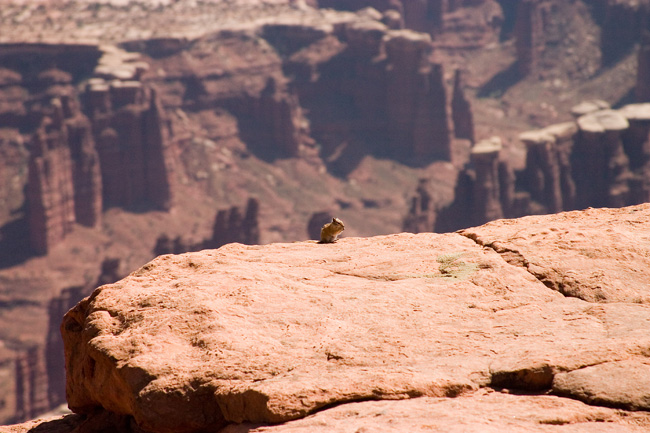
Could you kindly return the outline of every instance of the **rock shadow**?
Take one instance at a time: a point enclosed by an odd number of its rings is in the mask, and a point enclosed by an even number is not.
[[[21,217],[7,223],[0,228],[0,269],[12,267],[23,263],[33,255],[29,243],[29,228],[26,218]]]
[[[77,429],[82,424],[85,419],[84,415],[70,414],[58,419],[56,419],[49,421],[45,421],[33,427],[26,432],[28,433],[68,433]]]
[[[324,161],[327,167],[327,171],[332,175],[343,179],[348,177],[347,176],[357,168],[365,156],[372,154],[363,142],[351,142],[345,141],[338,146],[335,150],[328,155],[322,155]]]
[[[477,93],[477,96],[482,98],[491,97],[499,97],[505,93],[510,88],[519,82],[523,78],[519,70],[519,62],[515,61],[507,68],[501,71],[495,75],[480,88]]]
[[[616,109],[620,108],[626,105],[636,103],[638,102],[636,96],[634,87],[632,87],[622,97],[612,104],[612,107]]]

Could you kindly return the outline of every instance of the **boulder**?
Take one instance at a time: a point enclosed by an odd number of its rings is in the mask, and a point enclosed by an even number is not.
[[[325,428],[346,431],[357,424],[418,431],[425,425],[469,425],[464,431],[485,431],[485,413],[493,413],[487,423],[494,430],[525,428],[529,431],[554,431],[553,426],[571,424],[572,431],[597,431],[605,420],[609,431],[640,431],[622,419],[628,416],[641,426],[650,426],[649,414],[627,414],[549,395],[506,395],[489,389],[523,391],[536,394],[555,393],[599,405],[602,400],[585,398],[580,389],[609,396],[606,405],[643,410],[648,387],[633,388],[633,378],[647,367],[650,344],[647,284],[650,204],[618,209],[600,209],[498,221],[452,234],[401,234],[368,238],[345,238],[324,246],[311,241],[260,246],[229,244],[217,250],[161,256],[117,283],[102,286],[66,314],[61,327],[66,351],[67,393],[69,408],[92,419],[108,415],[133,419],[133,427],[154,432],[184,432],[205,430],[256,431],[254,424],[285,423],[265,430],[319,431]],[[609,369],[621,380],[598,384]]]
[[[553,384],[553,390],[559,394],[573,397],[591,404],[618,407],[634,410],[650,410],[650,364],[645,357],[638,359],[630,359],[619,361],[608,362],[556,375]]]

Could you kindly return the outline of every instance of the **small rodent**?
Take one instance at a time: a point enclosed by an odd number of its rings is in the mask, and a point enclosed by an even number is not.
[[[321,238],[319,243],[332,243],[336,242],[338,236],[345,228],[344,224],[341,220],[337,218],[333,218],[331,222],[324,225],[321,230]]]

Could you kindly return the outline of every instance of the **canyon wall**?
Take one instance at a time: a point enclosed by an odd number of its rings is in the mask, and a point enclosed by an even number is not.
[[[158,237],[153,252],[155,256],[166,254],[180,254],[191,251],[196,251],[204,249],[216,249],[226,244],[235,242],[250,245],[260,244],[259,217],[259,199],[249,198],[245,206],[241,207],[233,206],[228,209],[219,210],[216,215],[213,226],[212,237],[198,241],[178,236],[172,239],[166,234],[162,234]]]
[[[356,0],[352,1],[338,0],[317,0],[318,6],[322,8],[332,8],[340,10],[359,10],[365,8],[373,8],[383,13],[386,20],[391,12],[399,14],[402,18],[401,22],[405,28],[428,34],[434,37],[443,46],[459,48],[463,49],[480,47],[497,40],[504,17],[499,3],[494,0],[474,0],[470,1],[456,0]]]
[[[39,254],[46,254],[51,247],[64,239],[72,230],[74,222],[91,227],[96,227],[101,221],[101,184],[98,156],[93,142],[90,122],[79,110],[74,95],[69,89],[68,92],[44,102],[45,106],[42,112],[37,114],[41,119],[38,129],[32,134],[29,147],[30,151],[29,174],[26,191],[30,238],[32,249]]]
[[[136,80],[135,74],[124,75],[124,70],[106,68],[100,48],[92,45],[22,44],[0,45],[0,61],[4,66],[0,88],[1,116],[4,137],[14,130],[14,136],[25,142],[28,154],[24,195],[27,225],[32,252],[44,255],[71,232],[75,223],[90,227],[100,226],[103,209],[108,206],[170,208],[173,166],[168,128],[162,108],[154,90]],[[90,80],[83,90],[79,91],[80,81],[94,75],[98,77]],[[6,191],[2,201],[7,201],[14,191]],[[59,65],[65,65],[66,70],[57,69]]]
[[[0,45],[0,152],[8,157],[0,162],[0,177],[12,180],[0,187],[3,224],[14,217],[30,242],[32,253],[47,255],[79,225],[102,228],[104,211],[114,206],[137,212],[171,208],[178,157],[175,142],[197,132],[179,127],[181,115],[210,117],[226,113],[236,119],[237,136],[249,152],[265,160],[294,157],[321,161],[345,172],[358,162],[349,153],[388,155],[418,164],[439,159],[450,159],[453,130],[442,66],[430,60],[433,48],[430,36],[407,30],[394,30],[375,20],[346,15],[341,20],[326,26],[297,23],[268,24],[253,31],[224,31],[200,37],[191,44],[175,43],[173,39],[136,41],[117,46],[50,44]],[[16,362],[18,408],[15,419],[31,417],[63,401],[61,355],[57,321],[73,303],[89,293],[90,284],[65,288],[47,304],[50,320],[45,344],[20,354]],[[218,247],[229,242],[260,243],[259,201],[251,199],[244,208],[233,207],[217,212],[212,238],[200,240],[161,236],[154,254]],[[2,254],[24,243],[20,235],[0,237]],[[208,131],[224,127],[219,121],[200,125]],[[17,233],[13,225],[2,228]],[[9,253],[2,266],[9,266]]]
[[[22,420],[36,417],[51,408],[48,398],[48,378],[45,363],[45,355],[41,347],[37,346],[33,346],[17,354],[15,361],[15,420]]]
[[[547,3],[543,0],[521,0],[516,7],[516,15],[514,33],[516,45],[517,59],[517,66],[520,76],[524,76],[537,72],[540,51],[543,47],[544,41],[544,26],[542,12],[542,4]]]
[[[181,52],[159,56],[151,45],[128,44],[129,49],[137,49],[148,58],[151,68],[143,79],[160,89],[167,109],[179,108],[191,117],[207,113],[228,113],[236,118],[238,135],[251,153],[267,161],[289,157],[324,160],[334,172],[347,172],[356,164],[358,157],[353,155],[374,154],[414,161],[449,160],[453,132],[442,65],[431,60],[433,44],[429,35],[408,30],[394,30],[371,18],[350,19],[346,14],[340,21],[323,25],[310,25],[292,22],[265,25],[256,33],[245,31],[220,32],[201,38]],[[216,51],[230,59],[228,63],[216,64],[209,53]],[[238,76],[243,68],[250,72],[245,81]],[[166,71],[164,78],[152,73],[161,68]]]
[[[453,159],[453,137],[473,142],[467,166],[457,174],[455,200],[442,205],[428,179],[420,180],[403,227],[409,231],[449,231],[498,218],[595,206],[617,206],[648,201],[650,188],[648,118],[642,105],[612,112],[585,113],[580,119],[521,135],[528,154],[525,170],[514,173],[498,139],[476,141],[470,98],[464,94],[463,75],[457,71],[452,92],[441,51],[458,52],[497,42],[502,21],[512,15],[520,73],[534,75],[545,40],[542,27],[546,1],[523,1],[519,14],[502,14],[496,1],[402,0],[343,2],[321,0],[320,6],[356,10],[370,5],[379,11],[361,11],[358,16],[342,15],[333,21],[287,20],[251,28],[216,31],[194,37],[170,37],[128,41],[108,46],[73,44],[2,44],[0,50],[0,218],[5,225],[0,234],[0,260],[5,266],[22,239],[30,239],[33,252],[47,254],[68,235],[76,224],[101,228],[103,211],[113,206],[135,211],[170,209],[175,194],[174,181],[179,158],[175,148],[177,140],[218,136],[232,125],[233,141],[240,140],[236,158],[254,155],[267,162],[285,158],[300,158],[326,165],[329,172],[344,179],[366,154],[398,160],[411,168]],[[21,416],[28,416],[63,400],[57,318],[93,287],[77,286],[66,289],[49,303],[51,321],[46,346],[22,352],[16,364]],[[212,238],[199,240],[162,234],[154,250],[155,254],[214,248],[229,242],[260,243],[259,202],[253,199],[244,207],[229,207],[216,213]],[[647,84],[650,68],[647,41],[639,52],[638,100],[650,100]],[[316,239],[325,213],[316,213],[308,227]],[[602,33],[619,40],[611,17]],[[604,172],[603,180],[591,181],[592,172]],[[611,3],[595,2],[597,13]],[[609,17],[628,16],[613,9]],[[620,43],[629,46],[625,34]]]
[[[450,205],[438,210],[426,204],[427,183],[424,179],[417,188],[412,207],[404,220],[404,229],[410,231],[452,231],[471,225],[477,225],[502,217],[513,218],[533,214],[542,214],[593,207],[620,207],[650,201],[650,104],[644,103],[627,105],[617,111],[593,103],[578,107],[573,111],[579,114],[575,121],[552,125],[543,129],[521,133],[520,140],[527,148],[525,169],[514,172],[503,158],[499,139],[482,140],[472,148],[470,162],[458,175],[455,198]],[[593,107],[584,113],[582,107]],[[424,222],[415,225],[414,221]]]

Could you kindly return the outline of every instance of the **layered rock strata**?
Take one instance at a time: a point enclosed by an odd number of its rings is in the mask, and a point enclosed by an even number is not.
[[[173,167],[168,127],[158,98],[151,88],[136,80],[146,68],[139,62],[125,63],[123,57],[131,59],[126,53],[108,49],[110,55],[93,45],[51,44],[7,44],[0,47],[0,57],[4,66],[2,99],[4,112],[0,116],[4,128],[17,131],[28,144],[29,158],[25,197],[31,247],[38,254],[45,254],[70,233],[75,223],[91,227],[99,226],[105,205],[127,207],[147,203],[155,208],[168,209],[170,205]],[[113,80],[108,82],[101,78],[92,78],[82,93],[76,85],[93,74]],[[29,98],[15,98],[16,93],[28,91],[32,94]],[[66,71],[57,69],[57,65],[65,65]]]
[[[516,43],[517,61],[518,71],[521,77],[537,72],[540,52],[544,44],[544,26],[542,12],[542,7],[546,0],[523,0],[518,3],[515,24],[514,32]]]
[[[471,104],[465,94],[463,78],[463,72],[460,70],[455,70],[454,83],[451,101],[451,114],[453,122],[454,134],[456,138],[466,139],[473,143],[475,142],[475,137],[473,115]]]
[[[438,45],[458,50],[473,49],[484,46],[491,42],[496,41],[503,21],[503,13],[497,1],[491,0],[478,0],[467,2],[456,0],[364,0],[358,1],[318,0],[318,6],[322,8],[332,8],[342,10],[359,10],[363,8],[373,8],[383,13],[384,19],[391,13],[397,14],[403,17],[403,24],[405,28],[432,35]]]
[[[171,206],[173,163],[170,146],[169,131],[156,91],[137,81],[120,81],[106,82],[101,79],[94,79],[87,87],[85,98],[86,108],[89,112],[101,165],[101,175],[104,189],[103,202],[105,207],[116,206],[128,208],[139,207],[152,207],[158,209],[167,209]]]
[[[15,359],[15,391],[16,395],[15,404],[15,419],[22,420],[34,418],[48,410],[50,408],[48,396],[48,380],[45,362],[45,357],[42,348],[38,346],[33,346],[26,350],[19,353]]]
[[[210,248],[217,248],[223,245],[234,242],[250,245],[260,244],[259,217],[259,200],[251,197],[242,208],[235,206],[218,211],[215,218],[211,237],[197,242],[180,236],[171,239],[166,233],[159,236],[153,251],[156,256],[166,254],[178,254]]]
[[[222,31],[198,39],[183,52],[157,56],[148,45],[130,44],[131,49],[141,50],[153,67],[142,78],[163,90],[165,105],[198,116],[208,111],[233,115],[237,120],[238,134],[252,153],[265,160],[289,157],[313,159],[320,157],[335,171],[347,172],[357,163],[360,155],[370,153],[415,161],[449,160],[453,132],[442,66],[431,60],[433,45],[429,35],[408,30],[394,30],[360,11],[360,15],[336,15],[332,21],[318,24],[277,23],[265,25],[252,31]],[[217,64],[211,54],[216,50],[230,58],[230,62]],[[239,79],[240,70],[249,71],[246,81]],[[166,70],[164,78],[151,72],[160,69]]]
[[[650,201],[650,106],[646,104],[630,104],[616,111],[605,107],[599,100],[577,105],[572,111],[578,116],[575,121],[552,125],[543,129],[522,133],[519,138],[526,147],[526,161],[524,169],[514,173],[508,162],[499,158],[497,149],[488,139],[477,143],[471,151],[470,163],[458,173],[454,201],[448,206],[441,209],[430,208],[425,211],[417,206],[412,207],[405,217],[404,229],[408,231],[451,231],[503,217],[518,217],[531,214],[550,213],[589,207],[618,207]],[[429,229],[423,230],[421,225],[413,225],[412,221],[436,221]]]

